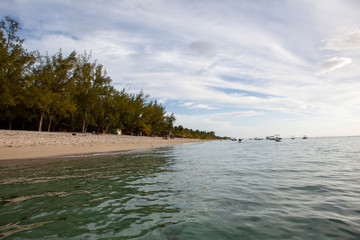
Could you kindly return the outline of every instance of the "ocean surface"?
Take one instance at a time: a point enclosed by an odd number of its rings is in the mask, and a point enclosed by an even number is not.
[[[60,158],[53,158],[49,161],[31,161],[24,165],[16,164],[0,165],[0,239],[190,239],[360,239],[360,137],[333,137],[335,138],[283,139],[283,142],[246,140],[241,143],[229,141],[216,141],[197,144],[189,144],[130,153]]]

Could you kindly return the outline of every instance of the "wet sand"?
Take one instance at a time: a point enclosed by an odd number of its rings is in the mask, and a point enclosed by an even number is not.
[[[63,156],[113,152],[118,152],[162,146],[175,145],[187,143],[197,143],[202,142],[202,140],[196,139],[183,139],[179,138],[171,139],[164,139],[161,137],[154,137],[132,136],[102,134],[98,135],[89,133],[63,133],[27,131],[7,130],[0,130],[0,160],[21,159],[30,159],[50,157]]]

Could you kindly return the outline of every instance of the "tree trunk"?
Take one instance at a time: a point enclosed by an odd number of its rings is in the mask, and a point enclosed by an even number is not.
[[[42,131],[42,125],[44,113],[44,111],[42,111],[40,117],[38,131]]]
[[[12,130],[12,126],[13,116],[11,116],[10,118],[9,116],[8,122],[9,130]]]
[[[86,119],[84,118],[83,117],[82,131],[82,133],[86,133],[85,132],[86,127],[85,129],[86,122]]]
[[[52,110],[49,121],[48,128],[48,132],[50,132],[51,125],[53,114],[53,110]]]

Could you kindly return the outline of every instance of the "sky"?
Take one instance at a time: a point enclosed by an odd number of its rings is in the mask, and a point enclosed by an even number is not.
[[[9,15],[21,23],[22,31],[18,34],[25,39],[24,46],[29,51],[39,50],[43,54],[54,54],[61,48],[65,55],[76,49],[77,53],[92,52],[92,59],[102,64],[118,90],[125,88],[130,92],[137,93],[142,90],[162,103],[169,114],[174,113],[176,117],[175,125],[206,131],[215,131],[216,135],[240,138],[261,137],[277,134],[285,137],[306,135],[310,137],[321,136],[360,136],[360,0],[333,0],[323,1],[301,0],[142,0],[1,0],[0,18]]]

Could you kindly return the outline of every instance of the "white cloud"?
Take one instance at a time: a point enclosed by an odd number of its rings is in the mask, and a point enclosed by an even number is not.
[[[341,58],[333,57],[333,58],[323,61],[320,65],[320,70],[318,73],[319,75],[327,73],[343,67],[351,63],[352,62],[351,58]]]
[[[360,49],[360,28],[356,28],[351,31],[350,31],[339,37],[331,39],[326,42],[325,49],[334,50],[343,50]]]
[[[264,113],[255,111],[236,111],[238,112],[233,112],[217,113],[213,115],[212,116],[212,117],[217,118],[233,118],[231,119],[237,118],[248,117],[259,116],[264,115]]]
[[[181,105],[189,109],[205,109],[210,110],[217,109],[206,104],[195,104],[192,102],[188,102],[181,104]]]
[[[183,106],[188,107],[194,104],[193,102],[187,102],[183,104]]]
[[[215,108],[205,104],[196,104],[192,106],[190,106],[190,109],[206,109],[211,110],[215,109]]]

